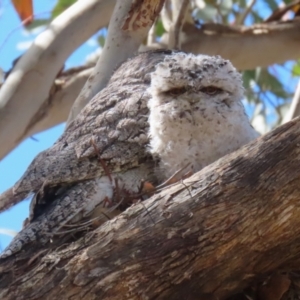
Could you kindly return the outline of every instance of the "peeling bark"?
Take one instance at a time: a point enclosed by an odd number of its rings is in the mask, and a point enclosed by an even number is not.
[[[66,244],[58,239],[55,245],[62,243],[58,249],[51,244],[45,249],[36,249],[34,245],[16,256],[0,262],[0,299],[11,299],[202,299],[205,295],[211,299],[224,299],[276,270],[292,270],[300,267],[299,251],[300,247],[300,208],[299,204],[300,190],[300,119],[297,118],[253,142],[217,161],[191,177],[162,191],[144,202],[133,206],[114,219],[109,221],[70,244]]]

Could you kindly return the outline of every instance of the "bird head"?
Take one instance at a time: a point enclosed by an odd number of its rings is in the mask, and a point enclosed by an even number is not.
[[[218,56],[195,55],[179,52],[165,57],[164,61],[157,65],[156,69],[151,75],[151,85],[149,89],[150,94],[153,96],[153,100],[149,102],[149,109],[159,106],[162,109],[173,109],[179,106],[184,106],[183,108],[194,110],[192,111],[217,106],[230,109],[233,103],[239,103],[243,97],[244,91],[242,84],[241,76],[227,59],[225,60]]]

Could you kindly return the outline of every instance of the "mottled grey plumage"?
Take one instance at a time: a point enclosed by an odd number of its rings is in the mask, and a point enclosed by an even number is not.
[[[0,257],[4,258],[21,250],[24,245],[34,241],[46,244],[53,235],[68,231],[66,225],[79,223],[92,215],[96,207],[115,208],[126,195],[136,194],[140,191],[142,179],[157,184],[188,164],[190,169],[195,172],[224,155],[237,149],[257,136],[246,117],[241,101],[243,90],[240,76],[229,62],[217,57],[187,55],[181,52],[175,53],[168,51],[155,51],[141,54],[126,62],[115,72],[106,88],[101,91],[82,111],[53,146],[36,157],[22,178],[16,184],[13,189],[15,199],[21,200],[29,194],[34,194],[34,198],[29,221]]]

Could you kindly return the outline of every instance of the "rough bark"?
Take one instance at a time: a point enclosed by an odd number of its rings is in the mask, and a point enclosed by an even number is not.
[[[162,191],[144,202],[133,206],[114,219],[69,245],[63,244],[57,250],[53,247],[37,251],[32,247],[15,257],[0,262],[0,299],[11,299],[204,299],[204,294],[224,299],[266,274],[284,267],[285,271],[299,268],[300,232],[300,208],[298,204],[300,195],[300,117],[280,127],[209,166],[191,177]]]

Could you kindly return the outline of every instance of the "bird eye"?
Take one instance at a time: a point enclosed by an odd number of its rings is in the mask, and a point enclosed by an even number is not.
[[[173,96],[180,95],[186,92],[187,90],[186,88],[182,87],[180,88],[174,88],[167,91],[166,93]]]
[[[200,90],[202,92],[208,95],[214,95],[218,94],[222,92],[222,89],[212,86],[207,86],[209,87],[205,87]]]

